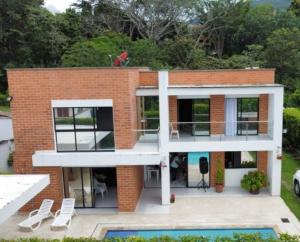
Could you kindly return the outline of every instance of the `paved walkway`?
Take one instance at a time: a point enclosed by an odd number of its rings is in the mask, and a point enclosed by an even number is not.
[[[300,234],[300,224],[296,217],[293,215],[280,197],[260,196],[249,196],[239,197],[183,197],[178,197],[175,204],[171,204],[169,211],[160,214],[130,213],[112,213],[100,214],[81,214],[74,218],[70,229],[61,231],[51,231],[50,228],[51,219],[47,221],[35,232],[26,232],[18,230],[17,224],[26,217],[23,215],[16,215],[12,217],[0,226],[0,238],[4,238],[8,239],[21,237],[61,238],[65,236],[76,237],[94,237],[99,238],[103,228],[157,228],[162,227],[167,228],[188,227],[192,228],[231,227],[272,227],[276,226],[281,232],[287,232],[291,234]],[[291,223],[283,223],[280,218],[288,218]]]

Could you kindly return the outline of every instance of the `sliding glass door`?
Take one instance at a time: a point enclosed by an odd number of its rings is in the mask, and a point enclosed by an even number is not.
[[[257,98],[238,98],[237,101],[237,135],[257,135],[258,133],[258,123],[259,117],[258,119],[259,103],[259,99]]]
[[[75,206],[79,208],[82,208],[93,207],[93,191],[91,179],[91,172],[90,168],[64,168],[63,170],[64,190],[66,199],[67,198],[75,198]]]
[[[202,136],[206,136],[210,135],[210,100],[208,99],[193,99],[192,102],[192,113],[193,131],[193,135]]]
[[[78,208],[117,208],[117,189],[116,168],[111,167],[101,168],[69,168],[63,168],[64,193],[66,198],[75,198],[75,206]]]

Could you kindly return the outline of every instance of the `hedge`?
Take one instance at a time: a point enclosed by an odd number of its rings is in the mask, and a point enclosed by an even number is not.
[[[284,144],[285,148],[295,150],[299,149],[300,139],[300,109],[294,108],[287,108],[285,109],[284,110],[284,126],[287,130],[287,132],[284,136]]]
[[[300,236],[293,236],[286,234],[280,234],[280,238],[276,239],[268,238],[264,238],[259,234],[235,234],[233,238],[227,237],[218,237],[217,239],[213,240],[208,237],[186,236],[178,238],[180,239],[166,236],[148,239],[146,239],[139,237],[130,237],[125,239],[119,238],[115,238],[99,240],[92,238],[72,238],[66,237],[62,240],[56,239],[25,238],[23,238],[12,240],[8,240],[0,239],[0,242],[61,242],[119,242],[214,242],[272,242],[300,242]]]
[[[1,94],[0,92],[0,106],[8,106],[9,104],[7,101],[7,96],[5,94]]]

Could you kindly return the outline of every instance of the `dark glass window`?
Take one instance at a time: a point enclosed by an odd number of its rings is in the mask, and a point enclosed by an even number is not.
[[[57,151],[63,152],[78,151],[107,151],[114,150],[114,139],[113,116],[113,112],[112,107],[77,107],[67,108],[63,107],[53,109]]]
[[[258,117],[259,103],[259,99],[257,98],[238,98],[237,101],[237,122],[238,120],[237,129],[237,134],[240,135],[258,135]]]
[[[193,99],[192,102],[192,121],[196,123],[193,123],[193,135],[199,135],[206,136],[210,134],[210,100],[208,99]]]
[[[226,169],[235,168],[256,168],[257,166],[257,152],[255,151],[244,151],[242,152],[225,152],[225,167]]]
[[[141,129],[158,129],[159,125],[159,97],[157,96],[141,96],[138,101],[140,102],[140,117],[137,117],[141,119]]]

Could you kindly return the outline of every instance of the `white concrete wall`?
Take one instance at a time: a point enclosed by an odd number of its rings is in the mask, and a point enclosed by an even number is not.
[[[249,171],[253,171],[258,170],[255,168],[244,168],[240,169],[225,169],[225,186],[230,187],[240,187],[240,182],[244,175],[248,173]]]
[[[0,118],[0,141],[6,140],[10,140],[13,139],[13,135],[12,120],[11,118],[1,117]]]

